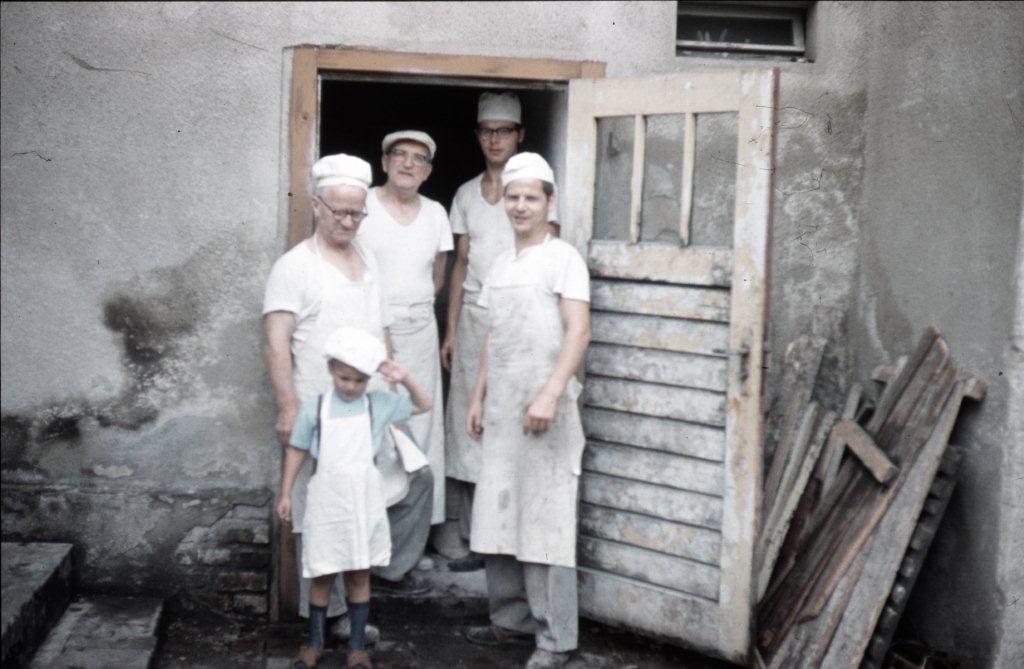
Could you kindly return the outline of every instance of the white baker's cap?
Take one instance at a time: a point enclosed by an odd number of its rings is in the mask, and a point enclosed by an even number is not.
[[[480,96],[478,104],[478,114],[477,121],[508,121],[522,125],[521,105],[518,97],[511,93],[497,93],[485,92]]]
[[[369,163],[357,157],[344,154],[335,154],[322,157],[312,166],[312,174],[316,188],[340,185],[348,185],[358,187],[367,192],[372,180],[372,172]]]
[[[507,162],[501,175],[502,184],[503,188],[513,181],[524,179],[537,179],[555,185],[554,174],[552,169],[545,159],[538,153],[524,152],[512,156]]]
[[[344,326],[332,332],[327,339],[324,349],[324,356],[329,360],[338,360],[368,375],[374,374],[382,362],[387,359],[387,351],[383,342],[368,332],[358,327]]]
[[[429,153],[429,157],[432,161],[436,152],[436,144],[432,138],[426,133],[418,130],[403,130],[394,132],[385,136],[382,142],[382,150],[385,154],[392,145],[400,141],[412,141],[422,144],[427,147]]]

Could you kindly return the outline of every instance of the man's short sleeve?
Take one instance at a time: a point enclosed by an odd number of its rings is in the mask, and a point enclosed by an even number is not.
[[[437,204],[436,208],[437,214],[439,233],[439,239],[437,253],[448,252],[454,250],[453,237],[453,230],[447,213],[441,205]]]
[[[453,200],[450,212],[450,226],[452,234],[468,234],[468,227],[466,217],[465,207],[462,200],[463,189],[461,188],[457,191]]]
[[[553,271],[551,288],[554,293],[566,299],[580,300],[586,302],[590,302],[589,279],[589,273],[583,259],[573,247],[567,244],[559,244],[558,254],[552,254],[555,266],[549,269]]]
[[[302,450],[311,451],[315,436],[320,395],[309,398],[303,402],[289,438],[289,445]]]
[[[277,311],[291,312],[297,316],[302,313],[302,296],[305,282],[302,267],[294,261],[294,255],[289,253],[282,256],[274,263],[266,284],[262,311],[263,315]]]

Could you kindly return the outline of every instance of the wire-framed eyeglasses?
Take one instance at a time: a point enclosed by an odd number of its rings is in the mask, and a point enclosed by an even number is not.
[[[508,139],[513,133],[518,131],[519,127],[517,126],[502,126],[496,128],[478,127],[476,131],[479,137],[483,139],[489,139],[496,135],[502,139]]]
[[[350,217],[354,223],[359,223],[367,217],[369,213],[365,209],[361,210],[335,209],[331,208],[319,195],[315,196],[337,221],[343,221],[346,217]]]

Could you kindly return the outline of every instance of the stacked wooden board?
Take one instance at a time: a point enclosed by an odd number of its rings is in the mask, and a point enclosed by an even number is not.
[[[982,399],[985,385],[969,377],[951,361],[947,344],[934,327],[927,328],[916,347],[892,368],[879,370],[877,377],[887,383],[871,415],[863,416],[861,388],[853,386],[840,413],[827,410],[810,399],[810,393],[794,395],[766,478],[762,529],[758,546],[755,579],[759,597],[757,648],[761,659],[768,667],[859,667],[884,608],[943,459],[963,398]]]

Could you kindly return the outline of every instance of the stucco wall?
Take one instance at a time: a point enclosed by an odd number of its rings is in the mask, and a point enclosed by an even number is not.
[[[184,577],[163,564],[196,539],[194,529],[252,514],[276,486],[279,454],[272,437],[273,407],[261,357],[259,310],[263,280],[271,262],[284,249],[289,48],[299,44],[342,45],[405,51],[598,60],[606,62],[608,77],[737,66],[737,61],[674,56],[674,3],[567,3],[296,3],[4,4],[1,11],[2,311],[4,532],[69,539],[85,545],[85,582],[110,587],[129,574],[130,585],[167,590]],[[882,222],[927,183],[904,179],[901,200],[878,198],[889,178],[874,176],[872,195],[863,190],[872,155],[904,159],[890,144],[889,114],[919,140],[905,148],[931,147],[932,127],[898,115],[918,68],[935,72],[936,84],[951,85],[962,70],[981,88],[980,57],[967,55],[966,71],[930,60],[939,39],[902,45],[920,57],[889,72],[886,58],[899,59],[889,42],[901,14],[897,4],[817,3],[814,63],[744,62],[782,67],[771,278],[769,400],[785,344],[811,327],[815,308],[857,316],[859,368],[841,346],[829,358],[840,381],[903,349],[907,335],[929,321],[930,312],[883,304],[874,319],[894,322],[874,346],[875,321],[855,295],[883,288],[873,269],[898,270]],[[995,141],[985,123],[977,123],[958,147],[974,157],[973,174],[991,175],[990,152],[1008,164],[1009,141]],[[997,30],[1014,45],[1010,22],[977,18],[967,24]],[[942,125],[926,95],[915,118]],[[930,20],[919,7],[907,15],[907,33]],[[51,506],[25,502],[42,489],[57,496]],[[865,204],[871,207],[872,235],[859,237]],[[963,203],[951,201],[939,218],[951,225]],[[977,427],[979,450],[1003,451]],[[1006,265],[1007,253],[986,234],[986,242]],[[1000,185],[995,207],[1000,213],[1010,207]],[[176,523],[168,523],[160,505],[172,504]],[[965,327],[951,342],[961,356]],[[896,169],[883,160],[878,170],[891,176]],[[856,273],[861,255],[872,271]],[[1000,51],[1006,68],[1020,62]],[[981,357],[993,338],[972,349]],[[876,79],[907,89],[891,92]]]
[[[878,6],[872,14],[864,197],[858,251],[860,267],[852,342],[862,376],[874,362],[889,361],[910,348],[924,326],[933,322],[948,340],[954,360],[990,385],[983,404],[966,408],[953,440],[966,449],[960,482],[910,604],[910,620],[928,643],[961,658],[969,666],[1023,666],[1024,638],[1020,627],[1004,629],[996,622],[1019,612],[1024,561],[1012,547],[1022,542],[1020,457],[1024,442],[1019,425],[1012,431],[1009,377],[1020,372],[1020,352],[1013,353],[1014,271],[1019,262],[1022,161],[1024,150],[1024,8],[1015,3],[908,3]]]

